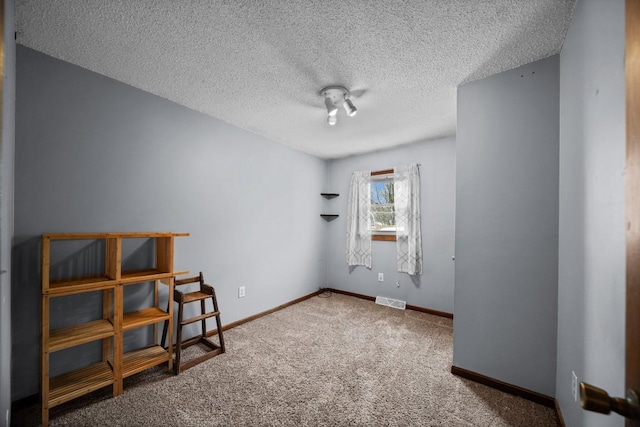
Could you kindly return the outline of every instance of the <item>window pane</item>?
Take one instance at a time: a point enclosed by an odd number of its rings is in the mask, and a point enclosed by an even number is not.
[[[371,222],[373,231],[396,232],[394,206],[394,187],[392,179],[384,179],[382,180],[376,180],[371,182]]]

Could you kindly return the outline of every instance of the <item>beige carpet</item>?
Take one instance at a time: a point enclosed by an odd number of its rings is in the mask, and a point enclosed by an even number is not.
[[[124,395],[111,399],[109,388],[52,409],[50,426],[423,426],[558,426],[554,410],[455,376],[450,373],[452,357],[452,320],[409,310],[405,311],[379,306],[372,302],[337,294],[323,294],[225,332],[227,352],[188,370],[179,376],[169,375],[165,368],[152,369],[126,380]],[[38,425],[39,407],[33,406],[15,414],[15,425]]]

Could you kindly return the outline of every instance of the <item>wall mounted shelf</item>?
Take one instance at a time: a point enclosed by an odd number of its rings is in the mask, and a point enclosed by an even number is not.
[[[320,214],[321,217],[328,221],[331,221],[339,217],[339,215],[337,214]]]
[[[321,193],[321,196],[325,197],[327,199],[332,199],[339,196],[339,194],[337,193]]]
[[[339,214],[320,214],[320,215],[324,220],[328,222],[332,221],[337,218],[338,218]],[[339,196],[339,193],[334,193],[324,192],[319,194],[323,197],[327,199],[332,199]]]

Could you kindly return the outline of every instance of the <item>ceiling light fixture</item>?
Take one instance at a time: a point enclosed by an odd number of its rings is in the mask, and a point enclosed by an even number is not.
[[[357,113],[357,109],[351,100],[351,95],[348,89],[342,86],[329,86],[324,88],[320,91],[320,95],[325,97],[325,100],[324,100],[328,115],[327,120],[328,124],[332,126],[337,123],[337,113],[340,105],[344,108],[346,113],[349,117],[353,117]]]
[[[343,106],[348,116],[351,117],[355,116],[357,112],[357,109],[349,98],[346,98],[343,104]]]

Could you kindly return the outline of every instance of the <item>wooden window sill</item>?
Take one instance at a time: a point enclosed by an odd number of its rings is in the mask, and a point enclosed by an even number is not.
[[[396,241],[396,235],[394,234],[372,234],[372,235],[371,239],[375,241]]]

